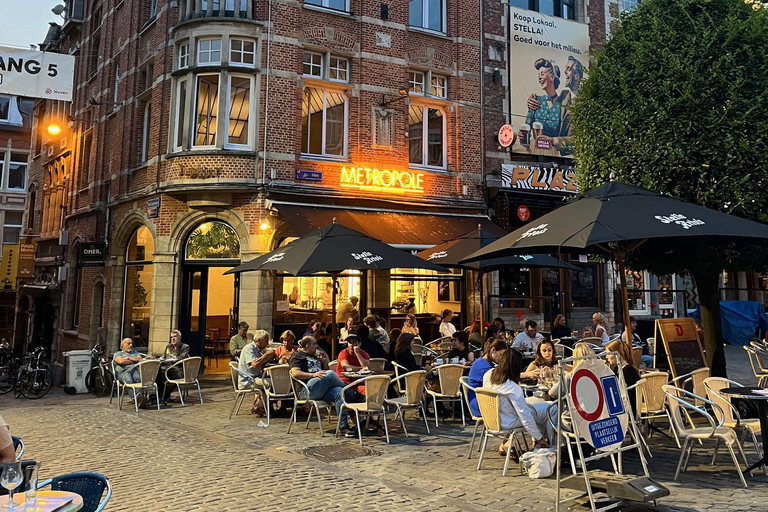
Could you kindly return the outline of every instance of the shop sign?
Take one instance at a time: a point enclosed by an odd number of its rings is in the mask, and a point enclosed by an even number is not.
[[[106,251],[106,244],[103,242],[85,242],[80,244],[78,258],[78,266],[83,267],[104,266]]]
[[[509,124],[505,124],[499,129],[498,136],[499,144],[503,147],[509,147],[513,143],[515,139],[515,135],[513,127]]]
[[[323,181],[323,171],[300,170],[296,170],[296,180],[309,181]]]
[[[2,253],[2,259],[0,262],[0,288],[7,289],[16,289],[16,282],[18,263],[19,245],[13,244],[3,244]]]
[[[19,248],[19,258],[17,276],[21,278],[34,278],[35,246],[35,239],[30,239],[29,243],[21,242]]]
[[[502,188],[542,191],[550,191],[564,193],[578,193],[575,169],[571,167],[563,168],[551,168],[534,166],[502,164]]]
[[[530,212],[529,208],[525,205],[520,205],[517,209],[517,215],[520,221],[527,221],[530,217]]]
[[[341,175],[340,186],[345,188],[402,194],[424,194],[423,180],[424,174],[420,172],[392,170],[373,167],[351,167],[343,166]]]
[[[161,198],[157,197],[158,198],[152,198],[147,201],[147,214],[148,218],[155,218],[159,217],[159,209],[161,205]]]

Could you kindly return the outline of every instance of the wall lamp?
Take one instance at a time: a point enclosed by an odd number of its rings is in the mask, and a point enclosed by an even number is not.
[[[386,95],[382,94],[382,99],[380,103],[380,107],[384,107],[396,102],[404,99],[409,97],[409,93],[408,89],[404,88],[400,88],[398,91],[400,95],[400,97],[393,99],[395,100],[385,101],[385,96]]]
[[[101,102],[92,97],[88,101],[88,105],[91,106],[98,106],[109,105],[113,106],[122,104],[120,103],[122,102]]]

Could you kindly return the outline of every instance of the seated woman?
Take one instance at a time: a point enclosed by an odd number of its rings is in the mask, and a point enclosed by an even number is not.
[[[551,329],[551,339],[558,339],[572,336],[571,335],[571,330],[566,324],[566,319],[564,315],[558,314],[556,318]]]
[[[360,348],[360,342],[356,333],[352,332],[347,336],[348,346],[340,352],[338,358],[338,363],[336,367],[336,372],[341,381],[345,384],[351,384],[355,379],[351,377],[344,376],[343,372],[353,372],[369,368],[370,366],[370,359],[367,353]],[[357,393],[363,395],[365,394],[365,382],[353,388]]]
[[[601,338],[601,342],[604,347],[609,343],[610,339],[608,332],[607,321],[602,313],[598,312],[593,314],[592,318],[595,325],[594,329],[588,325],[585,327],[588,334],[592,337],[597,337]]]
[[[354,327],[355,318],[351,316],[347,318],[347,319],[344,327],[341,328],[340,333],[340,341],[345,342],[347,337],[350,333]]]
[[[553,387],[549,391],[550,398],[564,397],[570,388],[570,378],[585,359],[576,359],[573,363],[570,371],[564,375],[564,382],[556,381]],[[577,344],[573,352],[573,358],[581,358],[595,355],[594,351],[586,344]]]
[[[606,346],[606,352],[617,352],[621,358],[621,369],[626,387],[631,386],[638,382],[641,378],[638,372],[632,364],[633,360],[632,356],[628,352],[626,344],[618,340],[614,340]],[[606,357],[608,363],[614,373],[618,375],[619,368],[618,359],[615,354],[608,354]],[[633,412],[636,412],[636,390],[631,388],[627,393]]]
[[[394,362],[405,368],[407,372],[415,371],[421,369],[416,362],[411,349],[414,336],[412,333],[402,333],[397,339],[394,352]]]
[[[472,324],[469,336],[469,343],[475,347],[480,347],[482,344],[482,338],[480,332],[481,328],[481,324],[478,320]]]
[[[535,358],[533,362],[531,362],[525,372],[521,374],[521,378],[532,378],[536,379],[540,378],[543,369],[547,369],[551,370],[557,365],[557,361],[555,354],[554,344],[550,341],[546,339],[542,339],[538,343],[535,350]]]
[[[500,396],[500,411],[501,425],[503,429],[511,429],[524,427],[526,431],[533,439],[535,445],[544,448],[549,447],[549,440],[553,438],[554,433],[549,421],[547,411],[549,404],[545,402],[532,404],[526,402],[524,393],[518,383],[522,369],[522,354],[516,350],[506,350],[499,360],[498,366],[484,375],[483,380],[483,387],[496,391]],[[506,451],[509,438],[500,449]]]
[[[409,333],[415,336],[419,336],[419,330],[417,326],[417,320],[414,314],[408,314],[405,319],[404,324],[402,328],[402,333]]]
[[[474,388],[482,387],[484,375],[490,370],[494,368],[507,349],[506,343],[500,340],[489,339],[484,348],[483,356],[474,363],[470,370],[468,378],[468,384]],[[474,392],[468,391],[469,406],[472,414],[477,417],[481,416],[478,408],[476,396]]]
[[[324,322],[322,323],[318,322],[315,326],[315,332],[314,336],[317,342],[319,348],[328,354],[332,354],[332,351],[328,336],[327,335],[327,326]]]
[[[287,364],[291,357],[299,348],[295,341],[295,336],[293,332],[289,330],[283,332],[280,338],[282,345],[276,349],[275,353],[279,360],[279,364]]]

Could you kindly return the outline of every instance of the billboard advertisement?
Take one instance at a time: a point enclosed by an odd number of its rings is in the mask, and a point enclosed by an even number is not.
[[[589,38],[588,25],[517,8],[510,7],[510,99],[511,121],[518,135],[511,151],[517,153],[557,157],[573,157],[573,146],[569,110],[585,77],[585,69],[588,62]]]
[[[75,57],[73,56],[36,50],[11,47],[0,45],[0,94],[57,100],[72,101]]]

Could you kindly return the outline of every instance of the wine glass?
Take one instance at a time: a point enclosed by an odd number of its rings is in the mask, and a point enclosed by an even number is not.
[[[13,497],[14,491],[23,481],[23,474],[20,460],[13,462],[8,462],[4,464],[2,474],[0,477],[0,485],[9,491],[9,496],[7,510],[14,510],[14,506]]]

